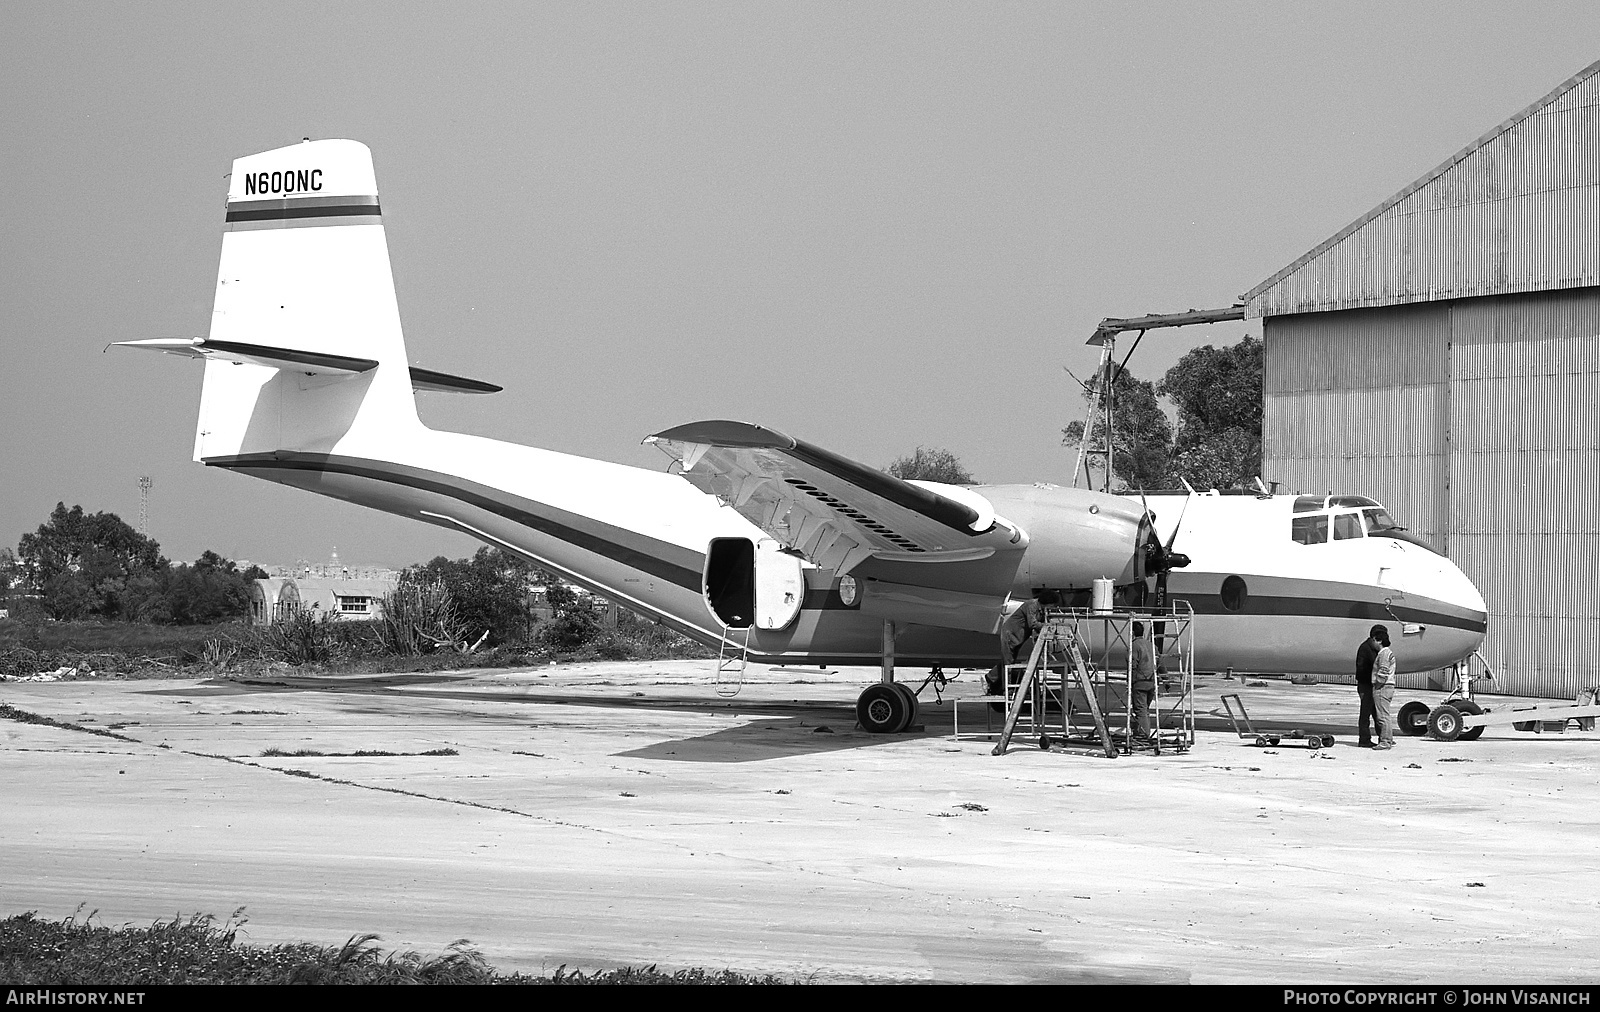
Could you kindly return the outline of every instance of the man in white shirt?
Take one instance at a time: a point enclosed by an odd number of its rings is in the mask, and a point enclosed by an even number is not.
[[[1394,726],[1393,701],[1395,689],[1396,659],[1386,627],[1379,626],[1374,628],[1375,635],[1381,629],[1381,636],[1374,636],[1381,645],[1373,664],[1372,687],[1379,728],[1379,739],[1375,749],[1391,749],[1394,745]]]

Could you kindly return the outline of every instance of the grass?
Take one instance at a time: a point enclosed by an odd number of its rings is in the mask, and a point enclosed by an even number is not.
[[[357,935],[338,948],[305,943],[259,946],[237,943],[236,934],[246,921],[242,908],[221,924],[210,914],[155,922],[148,927],[92,925],[94,917],[41,920],[32,912],[0,919],[0,979],[15,985],[112,986],[194,984],[786,984],[773,975],[751,976],[728,970],[689,969],[668,973],[652,965],[585,972],[560,966],[551,975],[500,974],[465,940],[456,941],[440,955],[425,956],[415,952],[385,952],[376,946],[377,934]]]
[[[379,750],[361,750],[343,753],[329,753],[311,749],[302,749],[287,751],[274,747],[269,747],[260,753],[260,757],[408,757],[425,756],[430,757],[459,755],[458,751],[452,748],[442,748],[419,752],[398,752]]]
[[[136,739],[107,730],[90,727],[70,722],[62,721],[19,709],[8,704],[0,703],[0,719],[7,719],[23,723],[35,724],[82,732],[134,743]],[[129,725],[123,724],[116,726],[124,727]]]
[[[302,642],[273,629],[236,622],[205,626],[165,626],[123,622],[56,622],[31,619],[0,619],[0,678],[24,678],[68,668],[60,677],[68,679],[111,676],[137,678],[244,674],[257,676],[275,671],[363,674],[442,671],[469,668],[507,668],[595,660],[707,659],[717,655],[709,648],[652,622],[633,619],[599,630],[590,640],[571,649],[551,650],[538,643],[512,644],[466,653],[445,650],[416,657],[386,652],[372,623],[356,621],[315,623]]]

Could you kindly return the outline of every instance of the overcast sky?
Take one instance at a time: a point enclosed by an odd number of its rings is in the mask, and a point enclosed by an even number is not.
[[[476,547],[462,536],[191,463],[200,364],[102,347],[110,341],[206,334],[232,158],[309,138],[351,137],[372,146],[410,357],[414,363],[504,384],[494,397],[421,396],[428,424],[654,468],[667,461],[640,438],[674,424],[719,416],[759,422],[879,467],[920,444],[949,447],[984,481],[1066,481],[1073,461],[1058,432],[1083,406],[1063,367],[1084,376],[1095,361],[1084,343],[1100,318],[1228,305],[1248,289],[1600,56],[1600,4],[1558,3],[775,4],[67,4],[8,2],[0,10],[0,545],[12,546],[60,501],[138,519],[138,476],[152,476],[151,533],[175,561],[208,549],[270,563],[327,557],[396,565]],[[1194,345],[1232,343],[1258,323],[1149,335],[1132,368],[1154,379]]]

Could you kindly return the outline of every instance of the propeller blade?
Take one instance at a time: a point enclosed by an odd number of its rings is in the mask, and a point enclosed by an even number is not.
[[[1165,549],[1170,555],[1188,506],[1197,493],[1184,482],[1188,492],[1179,516],[1166,545]]]

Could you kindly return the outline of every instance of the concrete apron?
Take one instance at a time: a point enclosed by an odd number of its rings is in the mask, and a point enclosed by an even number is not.
[[[188,680],[0,684],[0,703],[135,740],[1,720],[0,915],[89,913],[110,925],[245,908],[244,941],[341,943],[355,933],[378,932],[384,946],[433,953],[465,937],[502,971],[649,964],[727,968],[823,981],[1593,981],[1600,903],[1582,872],[1600,865],[1600,734],[1531,735],[1492,727],[1475,743],[1405,738],[1389,753],[1354,748],[1354,689],[1201,679],[1197,694],[1206,729],[1188,754],[1104,759],[1023,748],[992,758],[989,740],[951,740],[949,710],[924,693],[922,733],[879,738],[854,730],[853,699],[876,669],[753,668],[738,699],[718,700],[709,684],[714,661],[597,664],[446,675],[267,679],[275,684]],[[1330,727],[1341,739],[1333,749],[1255,748],[1226,729],[1217,694],[1240,690],[1258,726]],[[263,750],[416,753],[449,748],[452,755],[262,757]],[[980,673],[968,671],[952,687],[963,698],[981,692]]]

